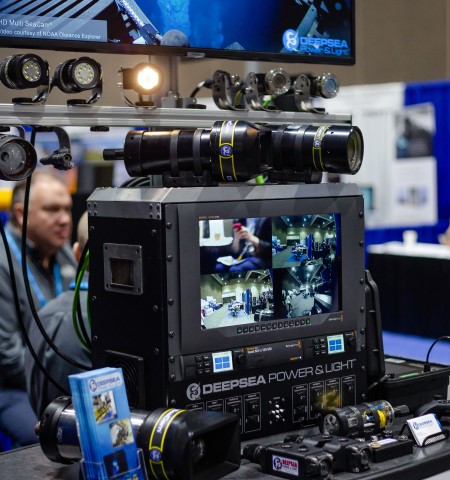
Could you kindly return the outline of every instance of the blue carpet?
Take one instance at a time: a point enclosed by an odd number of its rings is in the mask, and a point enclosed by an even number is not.
[[[434,340],[434,339],[385,331],[383,331],[383,340],[385,357],[390,355],[408,359],[425,361],[428,351]],[[450,341],[446,340],[441,340],[436,343],[431,352],[429,358],[430,363],[435,363],[445,365],[450,365]]]

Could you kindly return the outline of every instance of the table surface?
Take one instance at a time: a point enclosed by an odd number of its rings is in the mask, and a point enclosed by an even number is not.
[[[424,243],[417,243],[409,245],[399,242],[395,241],[377,245],[369,245],[367,248],[368,253],[377,254],[381,254],[398,255],[416,257],[446,259],[450,259],[450,247],[444,245]]]
[[[448,326],[450,319],[450,313],[447,300],[449,291],[450,271],[450,248],[442,245],[426,244],[418,244],[406,246],[399,242],[393,242],[382,245],[373,245],[368,248],[367,265],[373,279],[378,288],[380,307],[380,314],[383,330],[390,331],[434,339],[448,334]]]
[[[356,474],[352,473],[338,473],[333,475],[333,480],[398,480],[405,479],[412,480],[431,479],[433,476],[449,470],[447,474],[439,475],[433,480],[450,478],[450,439],[422,448],[414,447],[413,453],[388,461],[371,465],[371,469],[365,472]],[[41,480],[45,479],[58,480],[79,480],[79,471],[78,464],[64,465],[50,462],[44,455],[39,445],[32,445],[0,454],[0,480]],[[243,460],[240,469],[222,478],[229,480],[241,480],[245,479],[252,480],[277,478],[271,475],[261,473],[259,466]],[[282,439],[274,436],[263,439],[263,444],[275,442]]]

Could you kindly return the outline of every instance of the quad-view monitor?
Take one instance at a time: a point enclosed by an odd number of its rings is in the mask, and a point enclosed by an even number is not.
[[[217,329],[222,327],[251,325],[272,320],[295,319],[310,324],[317,314],[338,312],[341,308],[341,259],[340,214],[315,214],[310,215],[230,219],[212,218],[200,218],[199,224],[200,268],[201,274],[200,291],[200,313],[202,329]]]

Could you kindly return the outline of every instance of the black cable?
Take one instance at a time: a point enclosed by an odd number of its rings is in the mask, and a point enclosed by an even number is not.
[[[390,378],[391,378],[389,374],[385,375],[378,380],[374,382],[370,385],[367,387],[367,391],[369,391],[379,385],[383,383],[389,379]]]
[[[424,372],[428,372],[431,370],[431,366],[429,362],[429,357],[432,350],[436,343],[440,341],[441,340],[450,340],[450,336],[441,336],[434,340],[429,349],[426,356],[426,360],[424,366]]]
[[[78,295],[77,307],[76,305],[77,315],[78,321],[81,333],[88,347],[91,348],[91,338],[87,332],[85,323],[83,318],[79,296]],[[89,242],[87,241],[84,247],[77,267],[76,278],[77,279],[79,278],[87,253],[89,249]]]
[[[151,177],[141,177],[131,186],[135,187],[152,186],[152,180],[149,178]]]
[[[21,250],[22,258],[22,270],[26,292],[30,307],[34,320],[46,342],[55,353],[67,362],[76,367],[83,370],[90,370],[92,367],[79,363],[61,352],[48,335],[44,328],[36,310],[29,283],[27,267],[26,236],[28,213],[29,196],[31,181],[31,174],[26,182],[23,219],[22,228]]]
[[[191,93],[190,96],[191,98],[195,97],[198,92],[203,88],[211,88],[212,86],[213,80],[211,79],[206,79],[198,84]]]
[[[69,395],[71,394],[55,380],[54,379],[49,372],[41,362],[34,349],[27,333],[20,307],[20,303],[15,278],[15,274],[11,254],[5,232],[2,222],[0,220],[0,231],[3,241],[7,258],[8,265],[11,281],[11,285],[18,322],[20,327],[23,339],[33,358],[37,365],[44,375],[47,380],[64,394]]]
[[[120,188],[129,188],[139,186],[141,186],[146,183],[149,183],[150,181],[149,177],[136,177],[127,180],[120,185]]]

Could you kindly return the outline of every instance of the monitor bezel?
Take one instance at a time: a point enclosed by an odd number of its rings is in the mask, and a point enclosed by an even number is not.
[[[341,310],[315,316],[311,324],[274,330],[270,331],[270,342],[289,340],[295,337],[301,338],[336,333],[336,323],[340,324],[339,331],[357,330],[364,321],[361,316],[361,310],[364,306],[364,289],[360,279],[364,277],[364,251],[363,247],[364,223],[360,214],[363,210],[363,196],[337,197],[278,199],[265,199],[250,201],[226,201],[210,203],[177,204],[177,211],[179,240],[178,249],[184,253],[179,258],[179,304],[184,306],[179,312],[180,346],[180,354],[191,354],[196,352],[220,350],[239,346],[243,347],[268,342],[268,332],[258,332],[242,334],[236,333],[235,327],[201,330],[200,297],[200,254],[198,224],[198,219],[205,216],[215,216],[223,218],[268,217],[327,213],[340,214],[341,228],[341,276],[340,280],[341,300]],[[186,245],[190,245],[189,254],[186,254]]]

